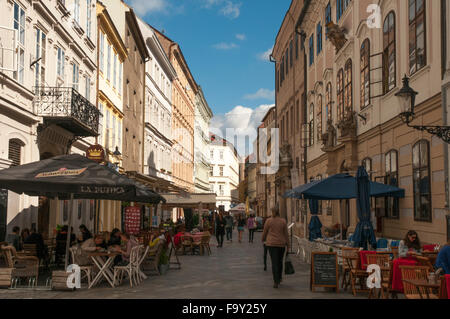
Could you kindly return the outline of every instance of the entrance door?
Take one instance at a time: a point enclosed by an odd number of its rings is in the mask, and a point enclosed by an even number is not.
[[[0,242],[5,240],[7,233],[7,209],[8,195],[8,191],[3,189],[0,189]]]

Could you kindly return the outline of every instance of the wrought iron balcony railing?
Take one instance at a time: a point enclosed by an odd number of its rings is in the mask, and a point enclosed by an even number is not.
[[[34,87],[35,97],[33,103],[37,115],[44,117],[44,123],[49,124],[56,124],[72,132],[77,136],[85,137],[98,135],[99,121],[100,111],[76,90],[70,87]]]

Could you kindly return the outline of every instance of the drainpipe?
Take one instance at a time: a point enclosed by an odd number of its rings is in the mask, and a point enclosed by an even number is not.
[[[447,48],[447,34],[448,22],[446,13],[447,9],[447,0],[441,0],[441,38],[442,62],[442,78],[444,81],[446,72],[448,55]],[[443,145],[444,157],[444,163],[445,185],[445,207],[448,211],[449,207],[449,148],[448,144],[444,143]],[[443,125],[446,126],[448,125],[448,120],[447,103],[448,99],[447,92],[448,84],[447,86],[446,82],[442,88],[442,93]]]

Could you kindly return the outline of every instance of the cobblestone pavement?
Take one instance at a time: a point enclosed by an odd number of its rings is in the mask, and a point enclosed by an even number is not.
[[[126,280],[120,287],[112,288],[104,283],[97,287],[90,289],[83,288],[74,292],[22,289],[0,289],[0,299],[7,298],[59,298],[63,299],[72,298],[89,299],[93,298],[110,299],[119,298],[156,299],[160,298],[193,299],[308,299],[314,298],[325,299],[350,299],[367,298],[367,294],[361,292],[355,298],[349,291],[327,292],[322,288],[316,288],[317,292],[311,292],[309,288],[309,280],[310,266],[301,262],[294,254],[291,259],[297,272],[293,275],[283,277],[283,281],[277,290],[272,287],[273,283],[269,255],[267,272],[263,270],[263,249],[260,232],[255,233],[254,243],[248,243],[248,232],[244,233],[244,240],[241,244],[237,240],[237,232],[234,232],[234,239],[232,243],[225,240],[222,248],[216,248],[216,241],[214,236],[211,241],[212,256],[206,256],[180,256],[181,270],[171,269],[163,276],[151,276],[139,286],[131,288]]]

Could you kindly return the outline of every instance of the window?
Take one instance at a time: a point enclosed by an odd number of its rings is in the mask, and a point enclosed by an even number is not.
[[[117,135],[118,139],[118,142],[116,146],[118,146],[119,151],[122,152],[122,123],[121,119],[118,118],[118,131]]]
[[[111,45],[108,41],[107,48],[107,80],[110,81],[111,73]]]
[[[224,168],[225,167],[221,166],[219,168],[220,172],[219,170],[219,176],[223,177],[224,175]]]
[[[368,175],[369,175],[369,179],[372,180],[372,160],[370,158],[366,158],[362,160],[362,165],[365,169]]]
[[[91,38],[91,22],[92,24],[91,17],[92,11],[91,4],[92,0],[87,0],[87,16],[86,20],[87,22],[86,29],[86,33],[87,37]]]
[[[17,166],[21,165],[21,150],[22,146],[24,146],[23,142],[18,139],[11,139],[9,140],[8,151],[8,159],[12,161],[11,167],[12,166]]]
[[[79,0],[74,0],[74,21],[78,23],[79,24],[80,20],[79,22],[80,16],[80,5]]]
[[[210,156],[211,158],[209,159],[213,160],[214,158],[214,150],[211,150],[210,152]]]
[[[329,119],[332,119],[332,85],[330,81],[327,85],[326,90],[326,102],[325,100],[326,106],[326,115],[325,113],[326,118],[326,122],[328,122]]]
[[[318,96],[317,105],[316,115],[317,119],[317,139],[319,140],[321,139],[323,123],[322,114],[323,100],[322,95],[320,95]]]
[[[224,185],[220,184],[219,187],[219,196],[223,196],[224,194]]]
[[[338,22],[347,8],[350,2],[350,0],[337,0],[336,3],[336,16]]]
[[[279,69],[280,68],[276,67],[275,71],[275,75],[276,89],[278,93],[279,91],[279,85],[280,87],[279,78]]]
[[[396,35],[395,28],[395,16],[394,12],[390,12],[386,17],[384,22],[383,31],[383,93],[386,94],[391,90],[396,87],[396,43],[395,39]]]
[[[429,141],[423,140],[415,144],[413,148],[413,175],[414,197],[414,221],[425,221],[432,222],[431,201],[430,172],[429,161]]]
[[[17,71],[13,72],[13,78],[17,81],[22,84],[24,83],[24,77],[25,45],[25,11],[16,3],[14,3],[14,29],[17,31],[18,35],[17,64],[17,68],[16,66]]]
[[[123,87],[122,78],[123,66],[122,62],[119,61],[119,81],[118,79],[119,94],[122,95],[122,85]]]
[[[295,33],[295,56],[297,60],[299,56],[299,34],[297,33]]]
[[[426,29],[425,8],[425,0],[409,0],[409,58],[410,74],[412,74],[424,67],[426,64],[426,38],[425,34]]]
[[[293,65],[293,42],[291,39],[290,44],[290,66],[292,69]]]
[[[314,62],[314,35],[311,35],[310,39],[309,40],[309,65],[311,66]]]
[[[338,120],[342,120],[344,113],[344,74],[343,69],[340,69],[337,76],[337,101],[338,99],[337,112]]]
[[[224,155],[223,151],[220,151],[220,159],[223,160],[224,159]]]
[[[309,114],[309,119],[310,137],[310,146],[314,145],[314,104],[312,104],[310,105]]]
[[[369,39],[365,39],[361,47],[360,56],[361,78],[361,99],[360,103],[361,109],[367,107],[370,103],[370,43]]]
[[[79,66],[78,64],[74,62],[73,65],[73,70],[72,85],[73,89],[74,89],[78,91],[79,89]]]
[[[57,52],[57,76],[64,80],[64,73],[65,55],[65,51],[58,47]]]
[[[352,109],[353,104],[352,95],[353,90],[352,89],[352,60],[350,59],[346,62],[345,69],[345,113],[350,112]]]
[[[320,22],[319,23],[317,26],[317,55],[319,55],[322,50],[322,26]]]
[[[110,112],[108,108],[106,111],[106,131],[105,142],[105,146],[107,149],[111,149],[111,140],[110,123]]]
[[[331,10],[331,5],[329,2],[325,10],[325,28],[331,21],[332,23]],[[326,39],[328,39],[328,32],[326,27]]]
[[[116,69],[117,71],[117,55],[114,51],[113,53],[114,57],[113,66],[113,87],[116,88],[116,83],[117,79],[116,75],[117,75]]]
[[[85,97],[89,102],[90,98],[90,88],[91,80],[89,76],[86,76],[85,79]]]
[[[388,152],[385,156],[385,179],[384,184],[390,185],[398,187],[398,154],[396,150],[393,150]],[[386,217],[390,218],[399,219],[399,198],[385,197],[385,203]]]
[[[46,51],[46,35],[40,29],[36,29],[36,42],[35,61],[37,61],[35,64],[35,84],[36,88],[45,85],[45,73]]]
[[[111,150],[115,150],[116,142],[116,118],[113,114],[112,117],[112,135]]]
[[[100,30],[99,48],[99,64],[100,70],[103,74],[104,72],[104,40],[105,36],[103,32],[101,31]]]
[[[99,134],[98,139],[98,143],[101,145],[103,145],[103,109],[104,111],[103,104],[101,103],[99,103],[99,113],[100,111],[99,120],[99,125],[98,132]]]
[[[288,75],[289,69],[289,51],[287,47],[285,55],[285,67],[286,75]]]

